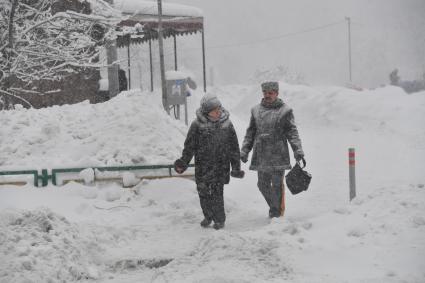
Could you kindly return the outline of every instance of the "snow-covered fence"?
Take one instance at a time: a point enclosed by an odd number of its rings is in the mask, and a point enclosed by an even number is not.
[[[0,185],[4,184],[21,185],[27,183],[28,179],[28,175],[33,175],[34,185],[34,186],[38,186],[39,175],[37,170],[23,170],[19,171],[0,171]],[[3,180],[1,180],[5,177],[10,177],[8,178]]]
[[[47,186],[50,180],[53,185],[60,185],[70,181],[85,182],[87,178],[83,176],[82,172],[88,169],[92,169],[94,173],[91,181],[122,181],[124,185],[127,183],[124,179],[128,177],[122,173],[134,171],[136,174],[133,176],[138,179],[151,179],[175,177],[189,178],[193,177],[193,170],[188,170],[185,174],[177,175],[173,173],[174,165],[171,164],[167,165],[151,165],[129,166],[90,167],[86,168],[60,168],[52,169],[50,175],[47,169],[42,169],[41,174],[36,170],[0,171],[0,185],[5,185],[9,184],[16,185],[22,185],[28,182],[28,175],[33,175],[33,182],[34,186]],[[60,176],[64,174],[68,174],[68,177]],[[189,167],[194,167],[194,165],[189,165]]]

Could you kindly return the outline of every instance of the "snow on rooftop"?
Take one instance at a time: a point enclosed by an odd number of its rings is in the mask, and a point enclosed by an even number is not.
[[[190,75],[186,73],[181,71],[177,71],[169,70],[170,71],[166,71],[165,75],[167,80],[177,80],[186,79],[186,78],[190,77]]]
[[[114,0],[113,6],[124,13],[139,14],[158,15],[158,7],[156,1],[150,1],[128,0]],[[203,16],[202,10],[198,8],[190,6],[183,5],[171,3],[162,3],[162,11],[163,15],[168,16],[178,16],[199,17]]]
[[[92,14],[94,15],[101,16],[108,18],[117,18],[121,17],[121,11],[114,9],[111,5],[104,1],[96,0],[87,0],[90,4],[92,10]]]

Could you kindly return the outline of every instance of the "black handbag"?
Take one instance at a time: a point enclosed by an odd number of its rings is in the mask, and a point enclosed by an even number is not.
[[[288,188],[293,195],[297,194],[308,189],[310,183],[312,178],[311,174],[304,170],[303,169],[299,164],[300,163],[296,163],[294,167],[290,170],[286,176],[286,183]]]

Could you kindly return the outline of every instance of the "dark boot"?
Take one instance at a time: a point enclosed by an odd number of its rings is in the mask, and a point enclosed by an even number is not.
[[[272,208],[269,211],[269,218],[278,218],[282,215],[280,215],[280,211],[278,209]]]
[[[225,225],[224,222],[216,222],[215,224],[214,222],[213,228],[217,230],[224,228]]]
[[[201,226],[205,228],[206,227],[207,227],[211,224],[212,220],[210,219],[204,218],[200,223]]]

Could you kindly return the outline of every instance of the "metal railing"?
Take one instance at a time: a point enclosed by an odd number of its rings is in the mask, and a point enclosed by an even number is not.
[[[38,171],[36,170],[23,170],[21,171],[0,171],[0,176],[9,176],[26,175],[33,175],[34,181],[34,186],[38,186],[38,182],[39,178]]]
[[[50,179],[53,185],[58,185],[58,175],[64,173],[78,173],[89,168],[94,170],[94,171],[98,170],[100,172],[113,172],[153,170],[160,169],[168,169],[168,174],[157,175],[153,175],[137,176],[141,179],[146,178],[150,178],[183,177],[190,177],[194,174],[173,175],[173,171],[174,165],[170,164],[171,165],[146,165],[124,166],[115,166],[93,167],[67,168],[58,168],[52,169],[50,175],[47,169],[42,169],[40,175],[38,170],[32,170],[0,171],[0,176],[12,176],[33,175],[33,182],[34,186],[39,187],[40,183],[43,187],[48,185]],[[0,185],[13,184],[22,183],[23,181],[18,182],[14,181],[13,182],[3,181],[0,180]],[[104,178],[96,179],[96,173],[94,180],[108,180],[108,178]],[[194,167],[194,165],[190,163],[189,167]],[[116,178],[109,178],[112,179],[118,179]]]

